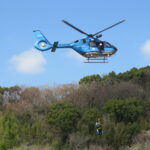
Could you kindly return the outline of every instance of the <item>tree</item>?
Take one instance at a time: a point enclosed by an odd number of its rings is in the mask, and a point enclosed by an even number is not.
[[[18,145],[20,140],[19,139],[19,126],[18,121],[14,114],[10,112],[6,112],[3,114],[4,115],[0,117],[0,140],[1,138],[0,143],[0,149],[5,150],[10,148],[14,148],[12,147]]]
[[[2,94],[3,95],[5,91],[8,91],[10,89],[5,87],[0,87],[0,94]]]
[[[88,109],[83,115],[79,124],[79,128],[81,133],[86,134],[92,134],[90,135],[95,134],[95,125],[96,119],[100,117],[100,112],[95,108],[90,108],[92,109]]]
[[[127,125],[122,122],[120,123],[115,123],[112,121],[106,123],[108,124],[105,127],[105,131],[103,137],[102,137],[104,141],[104,143],[110,146],[112,150],[119,150],[120,148],[129,145],[127,146],[131,146],[131,145],[133,141],[133,137],[137,134],[139,133],[139,129],[140,129],[138,124],[136,123],[130,124],[132,123],[127,124]]]
[[[36,103],[37,100],[41,99],[40,89],[39,91],[39,89],[35,87],[30,87],[32,88],[26,88],[21,94],[21,98],[24,100],[28,100],[29,102]]]
[[[103,79],[99,76],[101,75],[96,74],[94,75],[83,77],[82,80],[81,78],[79,82],[80,86],[81,84],[85,84],[95,82],[99,82]]]
[[[140,116],[144,115],[144,102],[142,100],[135,98],[129,98],[131,99],[123,100],[113,100],[106,103],[103,108],[106,113],[111,114],[109,115],[118,122],[121,122],[122,121],[126,123],[131,122],[137,121],[140,117]]]
[[[51,131],[55,136],[60,137],[61,137],[61,141],[65,142],[68,137],[69,134],[76,130],[76,128],[78,121],[80,117],[80,113],[78,109],[74,106],[71,104],[70,104],[59,102],[60,103],[56,103],[50,106],[50,109],[48,113],[48,121],[50,128]]]

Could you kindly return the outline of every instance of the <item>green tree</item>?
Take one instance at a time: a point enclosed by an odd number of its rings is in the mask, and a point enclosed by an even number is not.
[[[28,113],[24,113],[18,116],[20,125],[21,127],[20,135],[23,142],[30,143],[32,143],[33,139],[31,138],[33,137],[32,134],[32,127],[34,123],[33,117],[32,117],[31,113],[27,112]]]
[[[48,114],[48,121],[50,128],[51,131],[55,136],[60,137],[62,142],[65,142],[68,137],[68,135],[76,130],[76,128],[78,121],[80,117],[80,113],[78,109],[79,108],[77,108],[71,104],[64,103],[60,102],[61,103],[56,103],[51,105]]]
[[[40,144],[38,143],[43,144],[46,142],[48,142],[52,139],[49,139],[49,137],[50,133],[48,132],[50,132],[47,123],[46,125],[43,119],[42,122],[38,121],[37,121],[32,125],[31,130],[31,135],[32,143],[36,144]]]
[[[20,140],[19,139],[19,126],[18,121],[14,114],[10,112],[6,112],[3,114],[4,115],[0,117],[0,140],[1,138],[0,143],[0,148],[1,150],[5,150],[11,148],[12,148],[17,145],[18,145]]]
[[[131,81],[135,83],[140,85],[141,86],[145,88],[143,89],[148,89],[149,91],[150,87],[150,80],[149,82],[150,74],[150,68],[149,66],[141,68],[140,69],[134,68],[133,68],[129,71],[127,71],[123,73],[119,73],[117,76],[118,79],[124,81]]]
[[[101,75],[96,74],[94,75],[83,77],[84,78],[80,79],[79,84],[81,85],[82,84],[86,84],[94,82],[99,82],[103,79],[99,76]]]
[[[113,70],[112,72],[108,73],[110,74],[104,75],[102,79],[105,81],[106,80],[116,79],[117,76],[115,72]]]
[[[106,103],[103,108],[105,112],[111,114],[109,115],[118,122],[121,122],[122,121],[126,123],[131,122],[137,121],[143,114],[144,116],[144,103],[143,101],[136,98],[129,98],[131,99],[123,100],[113,100]]]
[[[95,125],[96,119],[100,117],[101,116],[99,111],[95,108],[90,108],[92,109],[88,109],[83,115],[80,122],[79,123],[79,128],[81,133],[86,134],[92,134],[90,135],[95,134]]]
[[[110,121],[105,127],[105,131],[103,137],[103,139],[105,143],[106,144],[110,146],[112,150],[118,150],[122,147],[124,147],[128,145],[129,146],[131,146],[133,137],[138,133],[140,129],[138,124],[136,123],[130,124],[132,123],[126,124],[122,123],[124,122],[118,123],[116,123],[112,121]]]

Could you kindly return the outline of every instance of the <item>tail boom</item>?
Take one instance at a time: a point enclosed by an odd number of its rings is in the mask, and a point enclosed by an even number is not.
[[[56,50],[56,48],[72,48],[73,47],[73,43],[67,44],[59,44],[59,42],[58,41],[53,43],[52,45],[41,32],[42,31],[36,30],[32,32],[36,33],[35,34],[37,40],[36,41],[34,47],[39,50],[42,51],[46,51],[51,49],[51,52],[55,52]]]

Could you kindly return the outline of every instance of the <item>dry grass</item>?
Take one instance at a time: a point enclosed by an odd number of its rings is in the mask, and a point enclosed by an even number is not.
[[[49,146],[36,146],[32,145],[32,146],[23,145],[18,148],[14,148],[11,150],[51,150],[53,149]]]
[[[129,148],[128,148],[124,150],[150,150],[150,142],[146,142],[143,144],[136,144]]]
[[[134,138],[134,145],[133,143],[132,147],[125,149],[128,150],[150,150],[150,131],[144,131],[142,132],[137,136]]]
[[[105,150],[107,149],[100,147],[102,146],[92,145],[91,145],[89,149],[86,148],[86,149],[83,150]]]
[[[120,149],[123,150],[150,150],[150,131],[144,131],[142,132],[134,138],[134,143],[131,147]],[[14,148],[11,150],[53,150],[50,146],[46,145],[47,146],[36,146],[32,145],[32,146],[23,145],[18,148]],[[89,149],[86,148],[86,149],[83,150],[111,150],[111,148],[107,147],[103,147],[96,145],[91,145]],[[77,147],[76,150],[79,150]]]

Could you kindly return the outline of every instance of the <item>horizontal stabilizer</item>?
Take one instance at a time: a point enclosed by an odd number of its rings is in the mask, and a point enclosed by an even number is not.
[[[55,52],[59,42],[57,41],[58,42],[54,42],[51,52]]]

